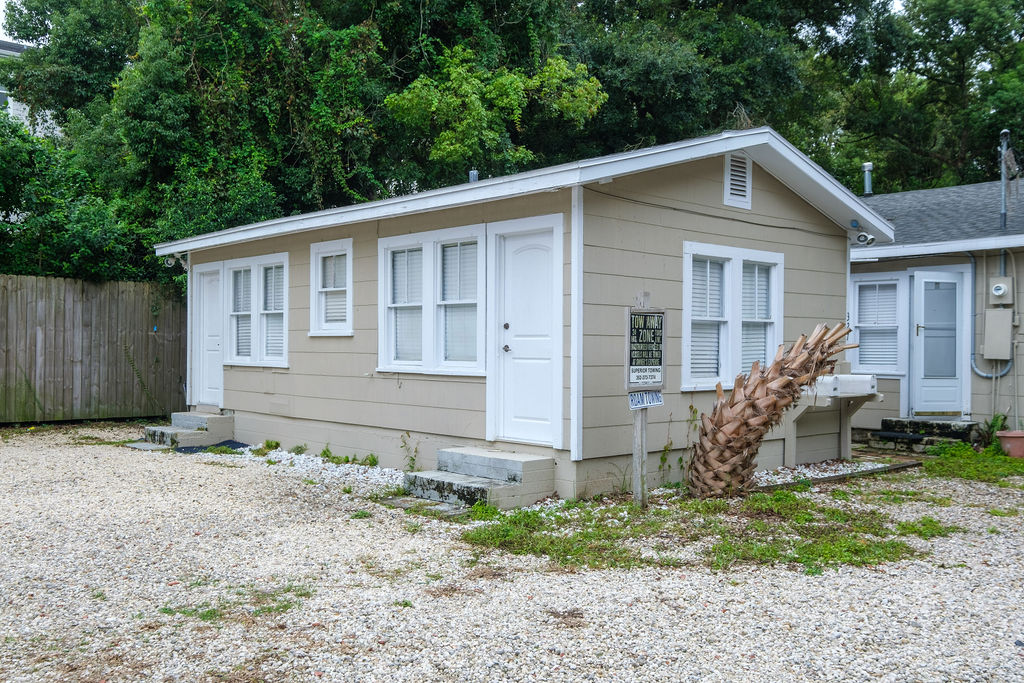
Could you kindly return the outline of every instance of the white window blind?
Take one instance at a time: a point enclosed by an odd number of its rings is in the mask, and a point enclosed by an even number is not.
[[[684,391],[713,389],[720,381],[727,388],[738,374],[749,372],[754,362],[766,363],[774,358],[775,350],[781,341],[782,299],[784,280],[784,255],[779,253],[713,244],[686,242],[684,246],[683,368],[682,385]]]
[[[718,377],[720,366],[720,340],[724,324],[723,309],[723,262],[696,257],[693,260],[692,306],[691,345],[691,375],[695,377]]]
[[[899,366],[898,341],[898,308],[897,283],[860,283],[857,288],[857,320],[859,339],[859,364],[869,366]]]
[[[321,293],[323,300],[323,322],[330,324],[334,323],[342,324],[347,322],[347,266],[348,254],[334,254],[321,258],[322,268]]]
[[[391,310],[395,360],[404,361],[422,361],[422,329],[423,253],[421,248],[399,250],[391,252],[391,300],[389,305]]]
[[[742,309],[741,372],[749,372],[754,362],[760,362],[763,367],[769,354],[768,344],[769,328],[772,323],[770,280],[771,266],[764,264],[744,262],[742,280]]]
[[[283,358],[284,354],[284,265],[263,266],[263,307],[261,313],[264,320],[264,358]]]
[[[475,361],[477,352],[477,274],[478,264],[477,243],[473,241],[444,245],[441,250],[442,275],[440,303],[443,335],[444,359],[448,361]]]
[[[251,304],[252,300],[251,283],[251,268],[232,270],[232,304],[231,313],[233,337],[233,350],[236,357],[246,358],[252,356],[252,323]]]

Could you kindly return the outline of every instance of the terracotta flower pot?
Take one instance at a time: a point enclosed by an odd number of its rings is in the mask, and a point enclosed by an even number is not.
[[[996,434],[1004,451],[1011,457],[1020,458],[1024,458],[1024,431],[1018,430],[1014,431],[999,431]]]

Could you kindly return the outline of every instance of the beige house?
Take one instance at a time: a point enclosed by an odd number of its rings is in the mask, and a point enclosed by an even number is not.
[[[1010,186],[1005,228],[1001,219],[1002,196],[999,181],[865,197],[864,201],[896,227],[896,243],[852,248],[850,315],[860,347],[849,355],[855,371],[875,374],[885,401],[868,406],[854,417],[854,427],[877,431],[885,418],[979,422],[991,419],[994,413],[1008,415],[1011,429],[1022,429],[1020,401],[1024,394],[1019,379],[1020,305],[1024,291],[1020,268],[1024,268],[1024,199]]]
[[[624,387],[625,310],[639,292],[649,292],[650,305],[666,309],[664,406],[649,409],[650,476],[679,479],[679,461],[696,434],[694,415],[711,407],[716,382],[730,388],[737,373],[823,320],[831,324],[845,319],[850,242],[861,231],[884,243],[893,237],[888,223],[774,131],[763,128],[722,134],[405,196],[248,225],[157,246],[157,255],[188,258],[190,316],[188,404],[233,412],[236,439],[254,443],[269,438],[342,454],[376,454],[383,465],[399,467],[414,448],[421,466],[431,466],[439,447],[476,446],[550,458],[556,492],[567,498],[615,488],[628,481],[633,422]],[[842,407],[821,400],[772,433],[760,452],[763,467],[836,458],[842,439]]]

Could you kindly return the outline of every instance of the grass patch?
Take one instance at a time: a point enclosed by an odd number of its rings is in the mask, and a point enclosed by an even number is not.
[[[476,501],[470,509],[468,515],[470,520],[477,521],[488,521],[496,519],[501,516],[501,512],[495,506],[489,505],[481,501]]]
[[[303,484],[314,486],[319,484],[316,480],[309,478],[304,478],[301,480]]]
[[[1005,509],[993,508],[988,510],[988,514],[998,517],[1009,517],[1016,516],[1020,513],[1017,508],[1009,508]]]
[[[206,461],[201,464],[212,466],[226,468],[243,468],[244,465],[232,463],[228,463],[216,461]]]
[[[167,606],[159,608],[158,612],[167,616],[180,615],[197,619],[204,622],[214,622],[220,620],[225,616],[224,608],[211,606],[208,601],[196,606],[181,606],[173,607]]]
[[[928,475],[949,478],[959,478],[994,483],[1011,476],[1024,476],[1024,459],[1017,459],[1006,456],[997,444],[990,445],[980,452],[976,452],[969,444],[959,442],[950,444],[942,444],[931,447],[928,452],[936,458],[923,462],[924,470]]]
[[[744,564],[793,564],[810,574],[819,574],[828,567],[873,565],[920,555],[899,536],[913,534],[927,539],[963,530],[955,526],[944,526],[928,516],[912,523],[895,524],[890,517],[877,509],[849,510],[818,502],[820,498],[803,495],[786,488],[768,493],[758,491],[737,502],[719,499],[699,500],[669,496],[663,503],[655,499],[648,511],[610,498],[600,501],[575,501],[560,508],[545,510],[518,510],[464,532],[463,539],[473,545],[499,549],[511,553],[545,556],[557,564],[568,567],[627,568],[642,566],[669,567],[687,563],[677,555],[688,543],[702,542],[703,562],[716,571]]]
[[[305,444],[300,444],[294,446],[288,450],[289,453],[294,454],[300,455],[306,453],[309,447]]]
[[[240,455],[242,451],[226,446],[211,446],[205,449],[205,453],[225,455]]]
[[[367,510],[359,510],[351,515],[351,519],[363,519],[371,517],[371,513]]]
[[[936,537],[946,537],[953,533],[965,531],[962,527],[951,525],[944,525],[934,518],[926,516],[916,521],[908,522],[899,522],[897,525],[897,530],[900,535],[914,535],[927,540]]]
[[[114,445],[121,446],[138,441],[138,438],[133,438],[118,440],[109,440],[98,436],[87,434],[75,434],[73,438],[73,442],[78,445]]]

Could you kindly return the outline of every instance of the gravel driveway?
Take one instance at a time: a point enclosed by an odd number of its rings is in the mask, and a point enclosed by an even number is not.
[[[1024,515],[996,517],[988,509],[1024,507],[1024,491],[973,482],[926,480],[931,491],[954,499],[951,507],[928,508],[928,513],[968,531],[927,542],[931,556],[873,568],[843,568],[812,577],[786,567],[749,567],[715,573],[700,565],[671,569],[567,571],[542,559],[481,551],[459,540],[464,526],[411,515],[373,503],[360,495],[385,486],[398,474],[345,466],[319,472],[227,456],[150,453],[82,441],[131,439],[139,428],[83,426],[70,429],[2,433],[0,462],[0,680],[337,680],[422,681],[445,680],[713,680],[1024,680]],[[919,503],[908,503],[899,514],[920,515]]]

